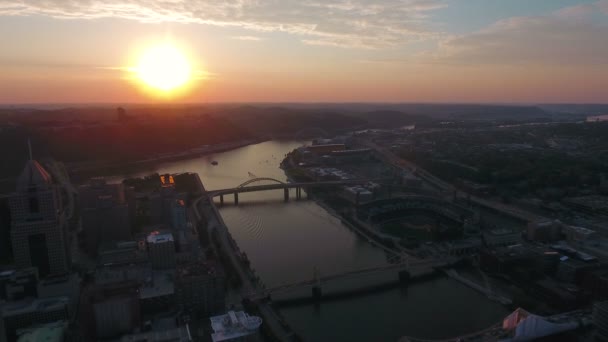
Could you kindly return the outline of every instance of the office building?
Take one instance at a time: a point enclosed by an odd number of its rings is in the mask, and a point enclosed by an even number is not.
[[[38,282],[39,280],[37,268],[33,267],[17,270],[9,270],[0,272],[0,300],[14,301],[29,298],[34,298],[38,297]]]
[[[146,239],[149,257],[153,267],[156,269],[166,269],[175,267],[175,243],[172,233],[155,231],[149,234]]]
[[[594,304],[593,309],[593,322],[596,329],[595,339],[598,341],[608,341],[608,301],[604,301],[602,302],[598,302]]]
[[[63,274],[68,272],[70,264],[68,250],[68,241],[59,188],[54,184],[50,175],[37,161],[29,160],[17,181],[17,190],[11,197],[9,201],[11,213],[11,239],[15,263],[18,268],[37,267],[41,277],[53,274]]]
[[[131,211],[124,184],[107,184],[104,179],[96,178],[91,180],[89,184],[79,187],[79,201],[82,212],[82,226],[86,251],[92,255],[96,254],[101,243],[106,242],[127,240],[131,238],[131,219],[130,215]]]
[[[141,320],[141,312],[138,292],[139,284],[134,281],[124,281],[111,283],[100,285],[93,285],[85,291],[83,313],[88,328],[86,332],[87,338],[94,339],[114,338],[130,332],[135,328],[140,326]]]
[[[64,342],[67,335],[68,325],[68,321],[56,321],[58,322],[49,323],[35,326],[23,329],[19,329],[17,332],[18,338],[17,342]]]
[[[5,332],[5,337],[7,341],[17,341],[17,330],[30,327],[35,325],[69,320],[69,315],[68,311],[69,297],[54,297],[56,298],[35,299],[31,299],[7,303],[3,305],[0,309],[1,316]]]
[[[214,265],[210,264],[204,264],[199,262],[180,266],[177,270],[175,285],[176,298],[178,306],[184,311],[196,315],[207,316],[224,311],[225,304],[225,277],[222,271]]]

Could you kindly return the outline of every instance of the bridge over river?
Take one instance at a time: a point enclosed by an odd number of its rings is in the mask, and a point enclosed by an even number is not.
[[[262,291],[257,293],[256,297],[270,298],[273,302],[281,304],[301,303],[335,299],[364,294],[401,285],[406,286],[410,281],[435,274],[436,268],[449,265],[452,260],[446,259],[419,259],[409,258],[406,262],[397,264],[388,264],[370,268],[350,271],[339,274],[334,274],[323,277],[316,272],[312,279],[266,288]]]
[[[302,195],[302,189],[306,189],[328,187],[350,185],[357,185],[372,182],[381,182],[379,183],[390,181],[386,179],[371,179],[373,178],[361,179],[331,180],[327,181],[301,182],[285,182],[272,178],[261,177],[249,180],[233,188],[220,189],[207,191],[207,195],[211,198],[220,197],[220,204],[223,204],[224,200],[224,195],[234,195],[234,204],[238,204],[239,199],[238,195],[241,193],[276,190],[284,189],[284,200],[289,201],[289,189],[296,189],[296,199],[301,199]],[[272,182],[272,184],[251,185],[260,182]]]

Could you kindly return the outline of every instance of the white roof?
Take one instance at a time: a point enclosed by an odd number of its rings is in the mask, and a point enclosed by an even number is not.
[[[170,233],[165,233],[153,232],[147,236],[147,242],[153,244],[166,242],[170,241],[174,241],[173,235]]]
[[[577,327],[577,323],[557,323],[551,322],[544,318],[530,313],[520,308],[519,308],[503,320],[503,329],[509,331],[513,331],[513,336],[512,341],[527,341],[547,336],[574,329]]]
[[[234,312],[236,311],[230,311],[226,314],[218,316],[210,317],[211,325],[214,331],[211,336],[213,342],[230,341],[248,335],[254,334],[262,323],[262,319],[256,316],[250,316],[246,313],[242,311]]]

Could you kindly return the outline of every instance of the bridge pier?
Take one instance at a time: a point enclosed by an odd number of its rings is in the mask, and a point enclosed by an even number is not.
[[[224,203],[224,199],[223,195],[220,195],[220,204],[222,207]]]
[[[312,287],[312,296],[315,301],[320,301],[322,298],[322,289],[320,285],[316,285]]]
[[[410,279],[411,279],[411,275],[409,271],[407,270],[403,270],[399,272],[399,280],[402,285],[407,285]]]
[[[289,201],[289,190],[288,188],[284,188],[284,201],[287,202]]]
[[[235,205],[238,205],[239,201],[238,194],[238,192],[235,192],[234,195],[234,201]]]
[[[296,199],[299,200],[301,199],[301,195],[302,189],[299,187],[297,187],[296,190]]]

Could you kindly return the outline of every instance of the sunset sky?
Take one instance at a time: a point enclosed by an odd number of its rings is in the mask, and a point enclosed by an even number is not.
[[[194,77],[187,92],[172,101],[199,102],[494,102],[506,103],[585,102],[608,102],[608,0],[226,0],[133,0],[129,1],[97,0],[0,0],[0,103],[120,103],[166,101],[145,92],[133,82],[131,69],[150,46],[168,43],[182,51],[190,63]]]

